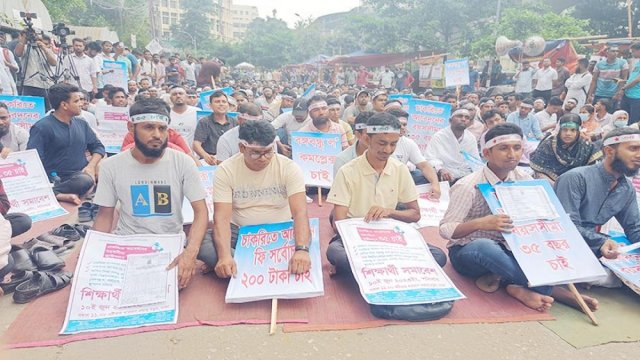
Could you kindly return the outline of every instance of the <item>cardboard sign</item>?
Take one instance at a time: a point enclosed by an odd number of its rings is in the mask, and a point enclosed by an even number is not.
[[[310,132],[291,132],[292,158],[295,163],[299,165],[303,172],[306,185],[330,188],[333,181],[333,166],[336,156],[342,151],[340,134],[334,134]]]
[[[514,227],[512,233],[502,233],[518,263],[527,277],[530,287],[593,281],[606,276],[602,267],[588,246],[563,208],[551,186],[546,180],[523,181],[502,183],[498,186],[542,188],[551,205],[555,210],[557,218],[514,221]],[[536,211],[544,212],[547,207],[546,200],[541,198],[520,199],[520,207],[523,211],[517,210],[517,204],[509,203],[507,207],[516,208],[512,214],[506,213],[514,218],[527,218],[526,214],[519,214],[534,206]],[[504,208],[498,199],[495,189],[489,184],[479,184],[478,187],[494,214],[505,214]]]
[[[89,230],[85,238],[75,271],[64,322],[60,333],[65,334],[177,323],[178,313],[177,266],[167,272],[166,266],[181,253],[185,239],[183,234],[146,234],[123,236],[103,233]],[[149,265],[153,265],[154,272],[146,273],[131,266],[130,261],[139,256],[146,256],[145,262]],[[152,294],[159,295],[164,293],[163,297],[150,298]],[[141,305],[130,305],[137,303],[148,303]],[[165,289],[158,289],[159,284]],[[161,277],[165,281],[158,281]]]
[[[127,63],[119,61],[103,60],[103,83],[106,85],[110,84],[116,87],[120,87],[124,89],[128,88],[127,84],[128,82],[128,74]]]
[[[310,253],[311,263],[311,270],[303,274],[291,274],[288,269],[289,262],[295,251],[295,236],[293,226],[293,221],[273,224],[246,226],[240,228],[234,256],[237,266],[237,275],[230,281],[225,298],[226,303],[238,303],[278,298],[283,299],[290,299],[315,297],[324,295],[324,290],[319,240],[319,219],[313,218],[309,220],[311,231]]]
[[[95,113],[98,126],[96,130],[96,134],[105,147],[105,151],[108,153],[120,153],[124,139],[128,132],[127,124],[129,120],[129,107],[117,107],[106,105],[98,105]]]
[[[33,222],[45,220],[67,214],[66,210],[60,206],[53,192],[51,184],[36,150],[33,149],[24,151],[10,153],[6,159],[0,158],[0,178],[2,182],[11,206],[9,213],[25,213],[30,216]]]
[[[208,211],[209,218],[212,219],[214,210],[213,203],[213,187],[215,176],[215,171],[217,168],[217,166],[211,166],[207,165],[198,167],[200,179],[206,193],[206,197],[205,199]],[[194,217],[194,211],[189,201],[185,196],[182,206],[183,224],[189,224],[193,223]]]
[[[441,195],[439,199],[432,199],[428,196],[431,189],[431,184],[419,185],[415,187],[419,195],[418,202],[421,214],[420,220],[416,223],[416,227],[419,228],[430,226],[439,226],[440,222],[444,216],[449,205],[449,196],[450,186],[447,181],[443,181],[439,183],[440,185]]]
[[[447,87],[465,86],[470,84],[469,69],[468,59],[457,59],[455,60],[451,60],[445,61],[444,65],[445,69],[445,82]]]
[[[44,117],[46,112],[45,109],[45,102],[43,97],[25,96],[0,95],[0,102],[4,102],[7,106],[10,113],[12,123],[24,129],[29,130],[36,122]]]
[[[421,234],[409,224],[394,220],[388,219],[367,223],[360,219],[337,220],[336,224],[345,247],[352,271],[357,281],[362,295],[367,303],[381,305],[405,305],[441,302],[461,299],[465,296],[459,291],[433,258]]]
[[[423,153],[425,152],[432,136],[440,130],[448,126],[451,112],[451,104],[447,103],[416,99],[409,99],[409,117],[407,126],[408,136],[416,142]]]

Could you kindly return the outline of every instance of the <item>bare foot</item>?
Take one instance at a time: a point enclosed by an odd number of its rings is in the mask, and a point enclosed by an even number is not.
[[[562,303],[575,308],[579,310],[582,310],[579,304],[572,293],[567,289],[561,286],[554,286],[553,290],[552,295],[555,299]],[[581,295],[583,299],[591,311],[597,311],[599,307],[599,303],[598,300],[592,297],[584,295]]]
[[[333,265],[329,265],[329,275],[332,276],[338,275],[337,274],[337,270],[335,266]]]
[[[500,287],[500,283],[501,277],[495,274],[490,273],[482,276],[475,281],[476,286],[483,291],[488,293],[492,293],[497,291]]]
[[[540,294],[521,286],[511,284],[506,287],[507,293],[521,302],[528,307],[541,312],[545,311],[551,308],[552,304],[554,300],[551,296],[547,296]]]
[[[80,205],[82,202],[79,196],[75,194],[65,194],[61,193],[56,195],[56,198],[60,201],[72,203],[76,205]]]

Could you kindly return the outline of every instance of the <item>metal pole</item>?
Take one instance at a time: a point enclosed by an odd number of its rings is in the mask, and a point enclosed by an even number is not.
[[[633,37],[632,15],[632,10],[633,0],[627,0],[627,4],[628,26],[628,37],[631,38]]]

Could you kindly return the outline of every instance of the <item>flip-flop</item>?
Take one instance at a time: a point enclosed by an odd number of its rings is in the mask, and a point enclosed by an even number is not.
[[[15,303],[22,304],[27,303],[38,297],[66,287],[70,282],[73,274],[68,272],[53,273],[45,272],[35,272],[29,281],[24,282],[17,286],[13,295],[13,299]]]
[[[0,287],[5,295],[14,292],[17,286],[31,279],[31,278],[35,272],[33,271],[14,271],[10,282],[0,283]]]
[[[64,224],[59,227],[51,232],[52,235],[60,236],[68,239],[73,241],[77,241],[81,239],[81,237],[77,230],[71,225],[69,224]]]

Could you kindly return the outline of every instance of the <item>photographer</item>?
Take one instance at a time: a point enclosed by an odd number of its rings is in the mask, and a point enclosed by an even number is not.
[[[50,76],[51,70],[48,66],[56,66],[57,62],[56,57],[51,48],[50,39],[46,35],[31,33],[27,37],[28,31],[21,31],[19,37],[15,50],[15,55],[21,58],[22,64],[22,76],[23,80],[21,92],[22,95],[39,96],[44,98],[46,109],[49,110],[50,106],[47,94],[48,89],[53,85],[53,81]],[[44,54],[44,59],[40,56]]]

